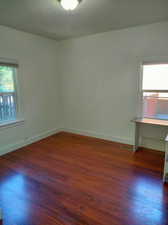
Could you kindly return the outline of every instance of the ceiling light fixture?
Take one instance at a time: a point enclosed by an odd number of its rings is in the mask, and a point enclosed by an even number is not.
[[[73,10],[78,6],[81,1],[82,0],[58,0],[63,8],[66,10]]]

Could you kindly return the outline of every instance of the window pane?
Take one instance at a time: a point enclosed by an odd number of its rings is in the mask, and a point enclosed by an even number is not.
[[[143,95],[143,111],[144,117],[151,118],[161,119],[165,119],[168,120],[168,93],[164,93],[150,92],[144,92]]]
[[[0,123],[3,122],[16,119],[16,96],[14,84],[14,72],[16,69],[11,67],[5,66],[0,66]]]
[[[168,90],[168,64],[159,64],[155,65],[144,65],[143,68],[143,90]]]
[[[11,67],[4,66],[0,66],[0,92],[13,92],[14,90],[13,74],[13,68]]]

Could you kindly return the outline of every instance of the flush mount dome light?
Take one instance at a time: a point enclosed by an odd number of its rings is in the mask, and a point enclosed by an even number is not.
[[[82,0],[58,0],[63,8],[66,10],[73,10],[78,6],[81,1]]]

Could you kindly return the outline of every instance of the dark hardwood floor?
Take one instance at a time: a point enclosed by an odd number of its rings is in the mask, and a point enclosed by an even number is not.
[[[162,173],[164,154],[160,152],[143,149],[135,154],[128,150],[129,146],[77,135],[62,132],[6,155],[0,158],[0,205],[3,209],[4,221],[4,225],[168,225],[168,186],[162,184]]]

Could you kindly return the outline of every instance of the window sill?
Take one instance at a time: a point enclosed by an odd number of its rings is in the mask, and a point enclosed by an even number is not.
[[[22,119],[19,120],[9,121],[8,122],[0,123],[0,131],[2,129],[16,127],[23,124],[24,122],[24,120]]]

